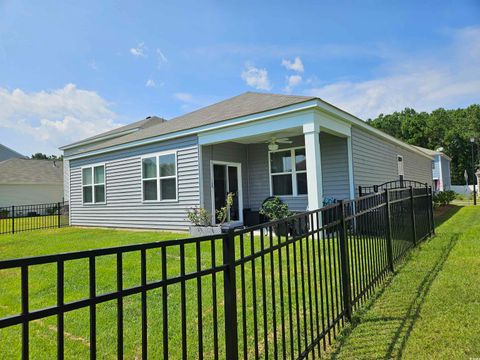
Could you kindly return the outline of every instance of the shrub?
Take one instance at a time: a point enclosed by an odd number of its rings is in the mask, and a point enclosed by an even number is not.
[[[280,220],[288,217],[294,214],[289,209],[287,204],[282,202],[280,198],[276,197],[272,197],[263,203],[262,207],[259,212],[263,215],[267,217],[272,221]]]
[[[453,191],[449,190],[447,191],[443,191],[433,194],[433,202],[435,207],[444,206],[448,204],[456,198],[456,193]]]
[[[221,225],[225,224],[224,223],[227,219],[230,208],[233,204],[233,200],[234,194],[232,193],[228,193],[227,195],[226,202],[225,206],[224,206],[216,211],[216,217],[220,224]]]
[[[211,224],[211,216],[206,209],[202,208],[193,208],[188,211],[187,216],[188,220],[197,226],[210,226]]]
[[[7,218],[9,215],[10,211],[7,209],[1,209],[0,212],[0,218]]]

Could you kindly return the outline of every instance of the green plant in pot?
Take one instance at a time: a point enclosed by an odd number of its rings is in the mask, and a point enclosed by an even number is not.
[[[293,212],[290,211],[287,204],[282,202],[280,198],[276,197],[272,197],[264,201],[259,212],[263,215],[267,217],[271,221],[275,221],[282,220],[289,217],[293,215]],[[274,231],[276,235],[281,236],[286,236],[290,228],[290,224],[286,222],[281,222],[276,226],[274,226]]]
[[[191,208],[187,213],[187,219],[195,225],[189,227],[190,235],[195,236],[204,236],[218,234],[222,233],[222,227],[225,222],[228,218],[229,211],[233,203],[233,193],[227,194],[226,202],[225,206],[220,209],[216,211],[217,224],[212,224],[212,217],[208,211],[204,208]]]

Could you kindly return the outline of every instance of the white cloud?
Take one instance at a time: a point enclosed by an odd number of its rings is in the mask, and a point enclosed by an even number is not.
[[[451,39],[450,44],[440,51],[414,54],[407,56],[400,56],[387,60],[382,66],[382,74],[372,79],[361,81],[341,81],[310,89],[306,93],[319,97],[356,115],[363,118],[370,118],[375,117],[382,113],[388,113],[410,107],[420,111],[430,111],[439,107],[452,107],[465,106],[480,100],[480,27],[472,27],[459,30],[451,31],[447,34]]]
[[[140,42],[137,46],[130,49],[130,52],[133,56],[138,57],[146,57],[146,52],[147,48],[146,48],[144,43],[142,42]]]
[[[12,134],[18,135],[21,140],[17,142],[22,146],[16,150],[27,154],[39,151],[50,153],[59,153],[58,147],[111,129],[120,125],[114,122],[116,115],[110,108],[110,104],[95,92],[79,89],[73,84],[68,84],[63,88],[55,90],[30,93],[17,89],[10,91],[4,88],[0,88],[0,127]]]
[[[157,48],[156,51],[158,59],[158,66],[160,67],[162,64],[167,63],[168,63],[168,60],[161,50]]]
[[[147,87],[155,87],[156,85],[155,81],[152,79],[148,79],[145,85]]]
[[[302,81],[302,76],[298,75],[289,75],[291,76],[286,76],[286,85],[284,89],[284,91],[288,93],[292,92],[293,88],[299,85]]]
[[[242,79],[246,82],[246,84],[256,89],[261,90],[271,90],[272,86],[269,80],[267,70],[263,68],[264,69],[257,68],[252,65],[247,63],[244,70],[241,75]]]
[[[303,73],[304,71],[304,66],[301,59],[297,56],[294,60],[293,62],[289,60],[283,59],[281,64],[288,70],[291,70],[296,72]]]
[[[193,103],[194,101],[193,95],[189,93],[183,92],[178,92],[180,93],[175,93],[174,96],[176,99],[186,103]]]

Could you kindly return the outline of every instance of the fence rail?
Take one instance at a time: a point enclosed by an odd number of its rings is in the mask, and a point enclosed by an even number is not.
[[[4,207],[0,207],[0,235],[4,234],[41,229],[56,228],[66,226],[69,224],[69,218],[68,214],[69,210],[69,205],[65,202],[58,202],[56,203],[51,203],[28,205],[19,205]]]
[[[428,183],[423,183],[418,181],[405,179],[400,179],[396,180],[390,181],[377,185],[365,186],[359,186],[358,189],[359,196],[361,197],[368,194],[375,193],[382,191],[386,189],[392,189],[407,188],[411,187],[416,188],[424,188],[429,186]]]
[[[0,319],[0,331],[6,331],[10,340],[16,334],[19,345],[7,348],[12,357],[17,349],[25,360],[32,354],[31,338],[39,334],[39,329],[32,330],[33,323],[41,319],[54,319],[56,343],[54,356],[62,360],[67,352],[65,333],[67,314],[71,321],[69,333],[71,337],[72,326],[88,319],[88,348],[84,349],[92,358],[116,355],[120,358],[140,357],[237,359],[264,358],[304,358],[318,356],[337,335],[344,325],[409,249],[433,233],[431,188],[412,188],[387,190],[351,200],[344,201],[282,220],[214,236],[167,241],[28,258],[0,261],[0,272],[9,271],[19,279],[20,288],[19,311]],[[48,272],[54,279],[51,291],[57,295],[52,306],[39,306],[36,297],[45,293],[45,288],[30,293],[32,282]],[[105,341],[111,342],[111,325],[116,329],[115,348],[107,348]],[[70,287],[88,295],[71,298]],[[107,320],[102,304],[109,304],[110,316]],[[111,274],[110,284],[103,279],[103,273]],[[138,314],[139,320],[131,320],[132,313]],[[86,282],[79,281],[82,274],[86,275]],[[81,356],[82,349],[76,348],[76,355]],[[74,266],[75,271],[67,272],[67,267]],[[36,273],[36,268],[42,268],[44,272]],[[19,326],[21,333],[11,330]],[[89,311],[74,315],[84,309]]]

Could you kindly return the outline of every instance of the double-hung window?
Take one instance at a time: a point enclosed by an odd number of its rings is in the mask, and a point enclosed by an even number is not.
[[[106,196],[105,187],[105,165],[95,165],[82,168],[82,195],[84,204],[104,204]]]
[[[176,152],[170,152],[159,154],[146,156],[142,158],[142,191],[143,201],[173,201],[177,200],[177,161]]]
[[[295,148],[270,152],[270,161],[271,191],[272,195],[280,196],[285,195],[292,195],[294,196],[307,194],[307,181],[306,166],[305,147]]]

